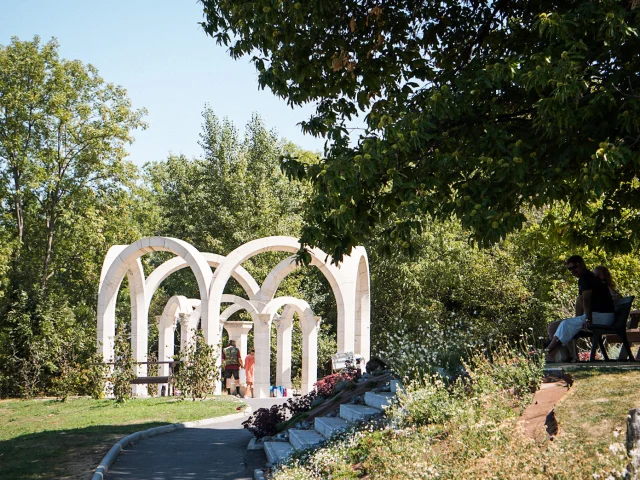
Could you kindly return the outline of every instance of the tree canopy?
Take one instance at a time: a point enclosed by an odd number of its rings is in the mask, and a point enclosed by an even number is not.
[[[48,383],[52,375],[68,375],[64,368],[87,361],[95,342],[92,332],[95,327],[96,286],[104,253],[114,243],[129,243],[145,229],[146,219],[139,215],[142,192],[137,184],[135,167],[124,160],[126,144],[133,140],[132,131],[143,126],[144,110],[133,109],[124,89],[104,81],[93,66],[59,58],[57,41],[42,43],[37,36],[32,42],[13,39],[10,45],[0,47],[0,243],[0,394],[32,394]]]
[[[634,248],[630,232],[640,227],[640,183],[636,174],[640,165],[640,44],[640,10],[633,1],[486,0],[398,1],[329,0],[322,2],[296,2],[204,0],[205,32],[227,47],[234,59],[249,54],[258,71],[259,83],[294,105],[315,101],[318,111],[302,124],[304,130],[327,139],[324,158],[313,164],[291,157],[283,164],[290,175],[311,180],[314,190],[301,239],[307,244],[321,246],[338,258],[366,239],[393,213],[395,220],[387,225],[387,238],[409,250],[425,219],[458,217],[480,243],[493,243],[524,224],[526,210],[557,203],[568,207],[573,219],[578,215],[587,230],[582,236],[612,248]],[[354,135],[349,122],[357,115],[363,117],[364,130]]]

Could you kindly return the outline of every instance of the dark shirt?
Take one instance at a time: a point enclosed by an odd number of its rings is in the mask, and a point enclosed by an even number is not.
[[[587,270],[579,277],[578,282],[579,294],[581,294],[585,291],[592,290],[591,307],[593,312],[608,313],[615,312],[612,298],[609,289],[606,284],[596,277],[592,272]]]
[[[222,361],[224,362],[224,366],[225,370],[239,370],[239,365],[241,356],[238,348],[236,347],[230,346],[222,350]]]

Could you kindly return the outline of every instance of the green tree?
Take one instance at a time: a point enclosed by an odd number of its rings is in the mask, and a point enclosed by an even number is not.
[[[40,282],[43,289],[50,278],[54,239],[60,229],[59,225],[66,212],[78,199],[99,191],[108,192],[114,183],[122,182],[131,173],[127,164],[122,161],[125,155],[124,145],[132,141],[131,130],[144,126],[141,119],[145,111],[134,111],[124,89],[104,82],[94,67],[77,61],[60,60],[58,56],[58,44],[53,40],[42,46],[36,36],[33,41],[22,42],[14,37],[10,46],[0,48],[0,108],[3,114],[0,118],[0,176],[14,222],[16,243],[15,257],[18,257],[25,240],[25,208],[35,209],[32,228],[44,231],[40,250]]]
[[[56,40],[44,44],[36,36],[32,42],[14,38],[9,46],[0,46],[0,234],[0,252],[0,332],[0,395],[29,395],[47,390],[55,379],[58,391],[65,369],[91,362],[95,341],[96,289],[104,256],[110,245],[129,242],[149,230],[149,225],[158,221],[154,211],[145,187],[137,185],[137,169],[125,160],[125,145],[133,140],[132,130],[143,127],[142,118],[144,111],[133,109],[124,89],[105,82],[93,66],[59,58]],[[78,377],[90,382],[92,375],[85,372]],[[28,380],[21,372],[30,372]]]
[[[202,331],[198,329],[194,333],[192,341],[187,345],[186,349],[180,351],[174,358],[180,362],[178,369],[173,379],[175,386],[183,397],[190,396],[194,402],[197,399],[206,399],[206,397],[214,392],[216,383],[220,375],[216,365],[217,356],[215,347],[207,344],[204,338]]]
[[[159,234],[173,236],[186,240],[201,250],[225,255],[246,242],[266,236],[283,235],[298,237],[301,231],[303,206],[311,192],[307,184],[289,179],[280,170],[280,156],[289,154],[314,160],[316,156],[280,139],[274,131],[268,129],[259,115],[255,114],[247,124],[243,136],[228,119],[219,119],[210,107],[205,106],[200,142],[204,157],[190,160],[183,156],[171,156],[162,162],[147,165],[148,182],[155,193],[158,207],[162,212]],[[320,345],[333,345],[329,339],[335,334],[337,310],[329,284],[314,266],[289,274],[278,290],[278,295],[290,295],[307,300],[316,314],[323,317]],[[161,310],[169,296],[179,294],[194,298],[199,295],[192,273],[186,269],[174,274],[163,283],[152,304],[152,309]],[[268,252],[252,258],[243,264],[260,285],[273,266],[289,254]],[[232,280],[227,288],[229,293],[245,296],[240,286]],[[163,255],[154,255],[153,265],[166,259]],[[299,368],[299,358],[294,359],[294,376]],[[329,357],[324,347],[322,361]],[[244,311],[235,315],[246,318]]]
[[[316,102],[316,114],[302,124],[305,131],[328,138],[326,157],[317,164],[291,158],[284,164],[290,175],[311,180],[314,190],[302,236],[304,243],[322,246],[337,259],[373,235],[392,213],[398,220],[387,226],[386,237],[398,247],[410,250],[426,219],[458,217],[480,242],[491,243],[524,226],[526,209],[564,201],[592,227],[585,240],[627,250],[637,246],[637,237],[629,234],[640,227],[640,185],[637,174],[640,163],[640,37],[640,8],[631,0],[578,1],[477,1],[447,0],[440,2],[405,0],[383,3],[354,0],[332,0],[321,3],[256,1],[250,4],[223,0],[203,0],[206,33],[228,48],[232,58],[250,55],[258,73],[259,83],[294,105]],[[350,119],[360,114],[365,128],[357,138],[351,138]]]
[[[126,329],[120,327],[116,335],[114,349],[115,357],[113,360],[112,385],[113,394],[117,403],[123,403],[132,398],[132,394],[131,381],[136,378],[135,371],[135,362],[133,358],[132,352]]]

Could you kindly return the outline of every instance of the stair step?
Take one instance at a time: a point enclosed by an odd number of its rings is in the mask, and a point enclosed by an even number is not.
[[[391,392],[393,393],[397,393],[403,391],[402,384],[400,380],[391,380],[390,382]]]
[[[289,429],[289,440],[292,446],[297,450],[304,450],[319,445],[325,441],[325,437],[324,437],[319,433],[313,430]]]
[[[330,438],[337,433],[346,430],[348,427],[348,422],[340,417],[316,417],[314,423],[314,429],[326,438]]]
[[[381,410],[373,407],[362,405],[344,404],[340,404],[340,417],[350,422],[353,422],[367,420],[373,416],[379,414]]]
[[[294,451],[293,446],[288,442],[264,442],[264,450],[267,457],[268,461],[274,465],[284,462]]]
[[[381,410],[387,408],[393,401],[395,394],[390,392],[366,392],[364,398],[366,405],[376,408],[381,409]]]

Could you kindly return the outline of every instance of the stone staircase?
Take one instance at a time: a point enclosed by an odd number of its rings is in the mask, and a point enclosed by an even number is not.
[[[270,441],[264,443],[264,450],[268,460],[273,466],[286,460],[292,453],[321,445],[338,432],[345,431],[352,423],[366,421],[379,413],[392,402],[397,392],[402,388],[398,380],[390,380],[391,392],[366,392],[364,396],[365,405],[352,404],[346,403],[340,405],[339,416],[331,416],[315,417],[314,422],[314,428],[309,430],[293,429],[288,429],[288,441]]]

